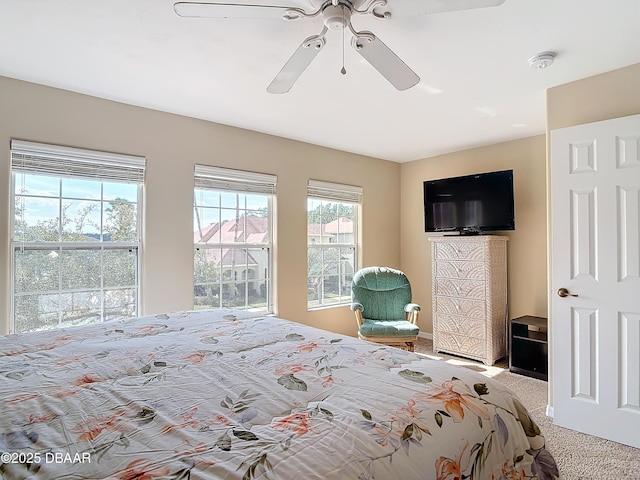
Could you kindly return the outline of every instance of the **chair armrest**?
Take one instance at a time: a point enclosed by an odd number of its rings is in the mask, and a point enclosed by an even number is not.
[[[419,312],[421,311],[421,307],[417,304],[413,303],[410,303],[404,306],[405,315],[406,319],[415,325],[417,324]]]
[[[407,314],[408,313],[415,311],[419,312],[421,309],[421,308],[418,304],[412,303],[408,303],[410,304],[405,305],[404,310]]]
[[[362,304],[353,302],[350,306],[351,310],[355,313],[356,320],[359,329],[361,327],[363,323],[363,319],[362,312],[364,311],[364,307]]]
[[[360,303],[351,303],[350,307],[353,312],[354,312],[357,310],[364,311],[364,306]]]

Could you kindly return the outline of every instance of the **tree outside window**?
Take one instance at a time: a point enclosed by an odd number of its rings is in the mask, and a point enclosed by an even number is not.
[[[105,182],[98,180],[35,174],[17,171],[14,176],[13,257],[13,323],[15,332],[22,332],[77,325],[136,316],[138,311],[138,265],[139,233],[138,210],[141,185],[132,183]]]

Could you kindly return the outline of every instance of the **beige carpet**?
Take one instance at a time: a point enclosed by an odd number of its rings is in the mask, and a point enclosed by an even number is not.
[[[640,450],[614,442],[583,434],[553,425],[552,419],[546,416],[547,396],[548,383],[544,381],[508,372],[508,363],[504,360],[499,360],[495,366],[486,366],[479,362],[442,354],[433,354],[432,342],[421,338],[416,345],[416,353],[474,370],[498,381],[512,390],[529,410],[532,417],[539,426],[545,436],[548,450],[552,453],[565,480],[640,480]]]

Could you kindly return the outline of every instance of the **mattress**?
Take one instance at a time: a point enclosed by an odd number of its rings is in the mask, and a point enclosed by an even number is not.
[[[0,337],[0,476],[7,479],[229,479],[416,480],[560,478],[555,460],[545,447],[544,437],[519,399],[504,386],[476,372],[405,351],[344,336],[279,318],[240,311],[208,310],[155,315],[58,330]]]

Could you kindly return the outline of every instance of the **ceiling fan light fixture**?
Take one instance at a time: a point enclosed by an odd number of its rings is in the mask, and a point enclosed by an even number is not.
[[[546,68],[553,64],[556,56],[555,52],[547,51],[543,52],[533,55],[529,60],[529,65],[533,68],[541,70]]]

